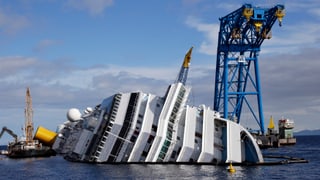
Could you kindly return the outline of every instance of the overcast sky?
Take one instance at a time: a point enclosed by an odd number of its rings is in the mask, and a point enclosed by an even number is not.
[[[69,108],[77,107],[82,111],[88,106],[93,107],[101,102],[104,98],[119,92],[141,91],[163,96],[168,85],[175,80],[185,54],[192,45],[194,47],[187,85],[192,86],[189,104],[194,105],[205,104],[212,107],[213,101],[216,52],[219,23],[219,18],[241,7],[247,1],[216,0],[139,0],[131,1],[109,0],[35,0],[31,1],[14,0],[0,2],[0,127],[7,126],[20,136],[22,133],[21,128],[24,124],[25,93],[26,87],[30,87],[33,103],[35,129],[40,125],[55,131],[57,126],[66,120],[66,113]],[[295,120],[295,131],[306,129],[320,129],[320,83],[318,79],[320,75],[319,45],[320,35],[320,4],[318,0],[280,0],[257,1],[256,6],[271,7],[279,3],[285,5],[286,13],[281,28],[276,21],[272,31],[272,39],[264,41],[259,58],[265,121],[267,126],[271,115],[277,120],[283,117]],[[6,134],[0,140],[0,144],[5,144],[13,138]],[[242,118],[241,123],[245,126],[249,126],[253,123]]]

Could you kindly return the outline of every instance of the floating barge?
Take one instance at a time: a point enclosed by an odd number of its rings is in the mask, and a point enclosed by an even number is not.
[[[0,153],[6,155],[10,158],[16,158],[39,157],[46,157],[56,155],[56,153],[51,147],[57,134],[46,129],[40,126],[37,130],[35,136],[33,136],[33,129],[34,131],[33,123],[33,119],[32,100],[29,87],[28,89],[27,87],[26,96],[25,121],[25,125],[24,129],[25,133],[25,137],[18,140],[18,136],[11,130],[6,127],[3,128],[0,134],[0,139],[4,132],[6,132],[14,137],[14,141],[9,143],[6,150]]]
[[[278,133],[275,129],[275,126],[273,120],[271,116],[268,128],[268,133],[265,135],[260,134],[256,133],[252,133],[252,134],[257,140],[257,142],[260,148],[265,149],[263,148],[281,147],[279,146],[295,145],[296,143],[296,139],[293,135],[294,122],[291,120],[283,118],[278,121]]]
[[[38,141],[36,140],[32,141],[34,142],[28,143],[25,141],[19,141],[15,143],[14,142],[10,143],[9,142],[7,153],[6,155],[11,158],[18,158],[37,157],[47,157],[51,156],[56,155],[55,151],[50,148],[52,147],[44,145]]]

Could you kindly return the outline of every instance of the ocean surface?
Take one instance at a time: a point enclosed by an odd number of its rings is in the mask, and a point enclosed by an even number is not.
[[[55,156],[47,158],[10,159],[0,154],[0,179],[53,179],[57,180],[72,179],[88,179],[92,180],[101,179],[256,179],[320,179],[320,136],[297,136],[297,144],[293,146],[274,148],[263,150],[263,154],[272,155],[281,155],[307,159],[309,163],[295,163],[279,165],[239,166],[234,166],[236,173],[229,173],[226,166],[204,165],[175,165],[129,164],[97,164],[75,163],[66,161],[60,156]]]

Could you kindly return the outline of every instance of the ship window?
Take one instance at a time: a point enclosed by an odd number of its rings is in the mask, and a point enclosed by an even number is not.
[[[164,158],[165,154],[164,153],[160,153],[159,158],[161,160]]]
[[[177,152],[177,154],[180,154],[181,148],[182,147],[180,147]]]
[[[153,125],[152,126],[152,130],[156,132],[157,130],[157,126]]]
[[[202,136],[202,134],[197,132],[196,131],[195,136],[196,136],[201,138]]]
[[[107,161],[110,162],[114,162],[115,161],[115,157],[110,155]]]
[[[170,143],[170,141],[166,140],[164,144],[165,146],[169,147]]]
[[[168,148],[168,147],[163,146],[161,150],[163,152],[167,152]]]
[[[151,136],[149,136],[147,143],[151,143],[152,142],[154,138]]]
[[[148,152],[144,151],[142,152],[142,156],[147,156],[148,154]]]
[[[137,138],[136,136],[132,136],[130,140],[131,142],[135,142]]]
[[[90,141],[91,140],[87,140],[86,144],[84,145],[87,147]]]
[[[173,151],[171,155],[171,158],[175,158],[176,154],[177,154],[176,151]]]
[[[172,123],[174,123],[174,119],[172,118],[171,118],[168,120]]]

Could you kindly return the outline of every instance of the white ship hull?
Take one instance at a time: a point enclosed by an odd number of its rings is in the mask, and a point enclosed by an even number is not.
[[[258,163],[263,162],[263,158],[259,148],[254,139],[248,131],[240,125],[231,121],[221,118],[218,113],[203,105],[199,107],[191,107],[186,104],[190,89],[181,83],[175,83],[170,85],[165,97],[159,97],[154,95],[141,92],[125,93],[120,93],[106,99],[93,110],[85,113],[78,118],[70,118],[61,128],[58,136],[52,148],[59,153],[63,154],[65,158],[72,161],[106,163],[212,163],[214,164],[231,162],[238,163],[248,162],[253,163]]]

